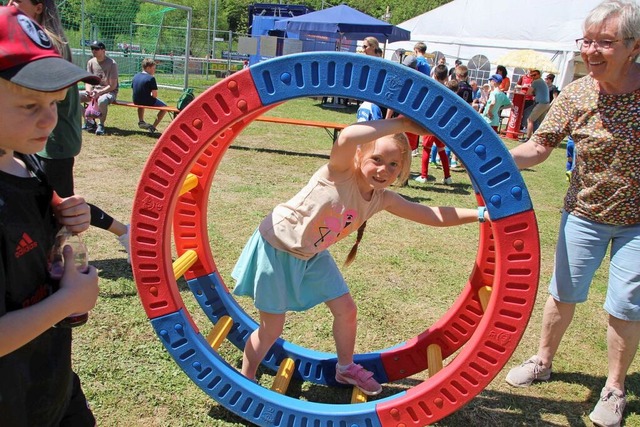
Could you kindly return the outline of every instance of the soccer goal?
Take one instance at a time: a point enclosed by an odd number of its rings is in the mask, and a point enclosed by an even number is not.
[[[183,89],[189,86],[192,7],[155,0],[83,0],[79,3],[64,1],[59,6],[64,28],[72,50],[75,63],[84,68],[91,55],[89,45],[95,40],[101,41],[106,45],[107,55],[118,62],[121,86],[129,85],[133,75],[141,70],[141,63],[144,58],[152,58],[158,61],[157,71],[159,87]]]

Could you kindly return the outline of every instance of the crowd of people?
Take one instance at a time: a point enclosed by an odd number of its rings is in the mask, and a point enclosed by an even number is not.
[[[460,59],[456,59],[454,67],[447,68],[446,57],[442,56],[437,59],[437,63],[432,70],[427,59],[427,45],[423,42],[419,42],[414,45],[413,51],[400,53],[400,63],[433,78],[437,81],[445,85],[476,110],[487,123],[498,133],[502,110],[513,106],[507,94],[510,90],[510,83],[505,66],[499,65],[496,70],[496,74],[491,75],[488,82],[479,87],[477,80],[469,80],[469,69]],[[464,168],[462,164],[443,142],[431,135],[424,136],[408,134],[413,156],[421,156],[421,170],[419,175],[415,177],[414,181],[423,184],[430,180],[429,167],[441,167],[444,175],[441,182],[446,185],[452,185],[451,169]],[[368,102],[363,102],[360,106],[356,116],[358,121],[379,119],[380,115],[385,118],[393,118],[394,112],[380,107]],[[373,37],[368,37],[363,40],[361,53],[379,57],[383,56],[377,39]],[[422,154],[420,154],[419,145],[422,145]]]
[[[80,379],[71,368],[71,329],[51,327],[69,315],[93,309],[98,296],[98,273],[92,265],[82,272],[74,267],[72,248],[64,248],[65,269],[61,279],[53,281],[47,260],[56,234],[62,225],[75,234],[86,230],[95,220],[96,209],[73,191],[73,162],[81,143],[80,99],[96,100],[98,111],[95,134],[105,134],[106,113],[118,94],[117,65],[108,59],[102,42],[92,43],[93,57],[85,70],[73,65],[54,0],[13,0],[10,6],[0,6],[0,201],[0,277],[0,412],[3,425],[66,425],[93,426],[97,424],[82,390]],[[640,342],[640,181],[640,129],[637,124],[640,112],[640,6],[633,0],[605,0],[587,15],[577,46],[589,74],[558,91],[550,74],[543,82],[540,71],[532,69],[519,85],[529,85],[533,102],[527,120],[528,140],[509,151],[519,168],[530,168],[548,159],[553,149],[568,137],[572,139],[571,178],[565,198],[548,298],[545,305],[537,353],[507,373],[506,382],[516,388],[551,379],[554,361],[578,303],[586,301],[595,273],[609,250],[610,258],[606,300],[608,371],[600,396],[589,416],[597,427],[620,427],[627,401],[625,381]],[[347,285],[328,247],[354,232],[357,238],[345,264],[353,262],[368,220],[381,210],[429,226],[453,226],[490,219],[485,208],[431,207],[408,200],[388,188],[393,184],[405,182],[409,174],[412,149],[406,134],[430,136],[428,130],[406,118],[363,103],[358,122],[344,129],[331,149],[328,162],[317,170],[303,189],[289,201],[277,205],[259,224],[241,254],[231,275],[238,281],[233,294],[252,297],[259,312],[259,326],[250,336],[244,349],[241,373],[254,381],[259,364],[283,331],[287,311],[303,311],[324,302],[333,316],[333,332],[336,348],[335,381],[355,386],[372,396],[383,390],[378,378],[353,361],[357,327],[357,308]],[[499,66],[484,93],[468,79],[468,68],[461,63],[449,71],[443,62],[430,69],[424,58],[427,46],[419,42],[402,63],[444,84],[472,107],[475,98],[478,112],[493,126],[500,110],[510,103],[505,93],[506,70]],[[149,106],[158,106],[153,60],[144,63],[136,85]],[[443,164],[449,161],[441,141],[423,137],[423,164],[434,145]],[[370,36],[362,43],[365,55],[382,56],[379,42]],[[107,228],[120,237],[128,235],[128,227],[111,218]],[[60,146],[65,154],[60,157],[50,155]],[[85,83],[85,90],[77,90],[77,82]]]

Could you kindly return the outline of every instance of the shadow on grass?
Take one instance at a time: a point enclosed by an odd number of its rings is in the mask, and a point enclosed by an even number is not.
[[[108,125],[105,128],[105,136],[129,137],[132,136],[146,136],[151,139],[156,140],[160,137],[160,133],[153,134],[153,135],[149,133],[149,131],[141,129],[122,129],[117,127],[113,127]]]
[[[118,258],[114,259],[102,259],[89,262],[99,270],[99,278],[114,282],[105,287],[101,283],[101,296],[108,298],[121,298],[135,296],[137,292],[132,270],[130,265],[125,258]],[[178,289],[180,292],[190,290],[185,280],[181,278],[177,280]]]
[[[341,103],[337,104],[332,102],[326,102],[324,103],[320,102],[313,105],[323,109],[332,111],[333,112],[345,115],[354,116],[356,113],[359,107],[356,105],[351,104],[347,105]],[[332,96],[327,98],[333,98]]]
[[[443,184],[437,179],[433,175],[429,175],[429,179],[427,183],[419,183],[413,180],[416,177],[420,175],[416,173],[412,173],[408,181],[408,185],[402,188],[407,188],[434,193],[463,195],[467,196],[475,193],[471,184],[467,183],[455,183],[447,185]],[[423,202],[430,199],[425,199],[421,197],[413,197],[403,194],[404,197],[413,202]]]
[[[524,426],[530,427],[555,426],[583,427],[592,426],[590,422],[585,423],[585,419],[598,401],[601,389],[605,383],[606,377],[569,372],[570,373],[554,373],[552,382],[577,383],[589,389],[588,395],[584,401],[577,401],[560,397],[552,398],[520,395],[515,387],[512,392],[485,390],[475,397],[469,403],[452,414],[440,420],[435,425],[443,427],[475,427],[484,426],[501,427]],[[324,404],[344,404],[350,401],[351,388],[347,387],[338,388],[312,384],[305,390],[302,382],[293,380],[287,392],[288,396]],[[408,389],[420,385],[420,381],[411,378],[384,385],[383,393],[369,400],[372,402],[404,392]],[[218,404],[211,407],[208,415],[215,419],[222,419],[246,425],[250,425],[244,420]],[[634,373],[627,378],[627,395],[637,395],[640,391],[640,373]],[[625,413],[627,415],[640,412],[640,401],[636,398],[632,398],[628,402]],[[555,416],[560,421],[549,421]]]
[[[329,155],[323,154],[294,152],[286,150],[272,149],[267,148],[251,147],[247,147],[235,145],[231,145],[228,149],[233,149],[245,151],[255,151],[257,152],[274,154],[289,155],[318,158],[325,159],[329,160]]]
[[[451,427],[488,425],[501,427],[514,426],[557,426],[584,427],[593,425],[589,421],[585,425],[585,419],[596,404],[600,396],[601,390],[605,383],[606,377],[574,372],[554,373],[551,382],[560,382],[570,384],[579,384],[589,389],[588,395],[584,401],[563,398],[560,394],[555,398],[518,395],[518,389],[513,388],[514,393],[508,393],[491,390],[485,390],[477,396],[466,406],[440,421],[437,425]],[[640,373],[633,373],[626,378],[627,392],[628,397],[637,395],[640,390]],[[637,414],[640,409],[640,403],[637,398],[629,398],[625,411],[625,417],[632,413]],[[549,417],[554,415],[564,420],[560,422],[549,422]],[[626,425],[623,418],[622,426]]]

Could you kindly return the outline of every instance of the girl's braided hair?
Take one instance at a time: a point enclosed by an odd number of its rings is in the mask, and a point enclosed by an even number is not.
[[[390,136],[393,140],[400,150],[402,157],[402,161],[401,170],[396,181],[396,184],[402,185],[408,178],[410,172],[411,162],[411,150],[408,139],[404,133],[399,133]],[[362,239],[367,223],[365,220],[360,226],[357,231],[356,240],[349,253],[344,263],[345,267],[349,266],[356,258],[358,247]],[[375,140],[359,147],[356,157],[356,167],[359,168],[364,156],[375,148]]]

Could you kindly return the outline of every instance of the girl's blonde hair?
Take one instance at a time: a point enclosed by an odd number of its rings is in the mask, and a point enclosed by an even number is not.
[[[403,185],[409,177],[411,165],[411,148],[407,136],[403,133],[396,134],[383,137],[384,138],[390,138],[400,150],[402,157],[401,171],[397,177],[396,184]],[[345,267],[350,265],[355,260],[360,242],[361,242],[367,222],[366,221],[358,228],[357,233],[356,240],[349,253],[344,263]],[[365,156],[374,150],[376,141],[375,140],[359,146],[355,161],[357,169],[359,168]]]

